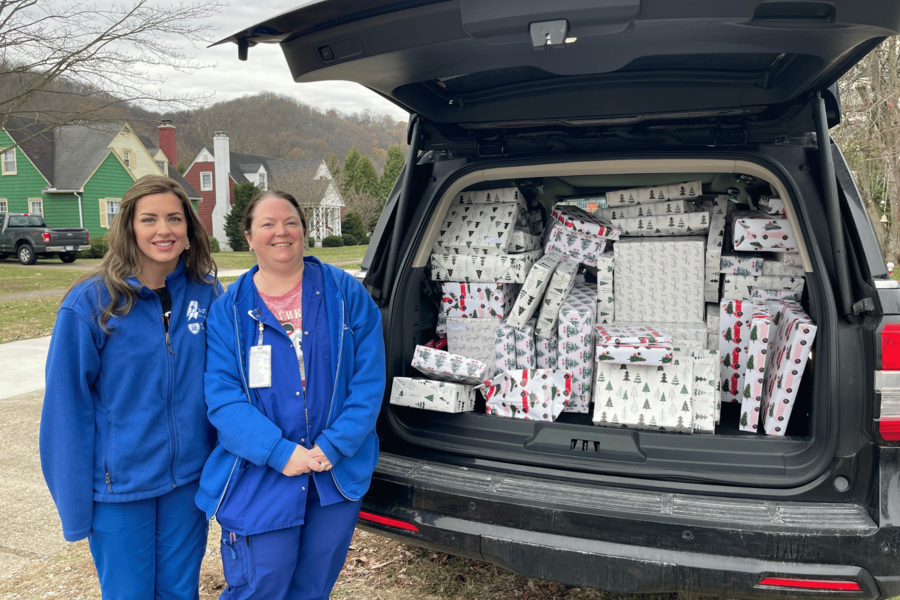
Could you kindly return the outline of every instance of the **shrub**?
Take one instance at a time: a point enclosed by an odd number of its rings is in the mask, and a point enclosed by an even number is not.
[[[366,237],[366,230],[363,224],[363,221],[359,214],[355,212],[348,212],[342,222],[342,233],[352,235],[356,240],[358,245],[360,239]]]
[[[90,241],[90,248],[82,253],[82,258],[103,258],[108,249],[108,234],[96,237],[92,237]]]
[[[328,236],[323,239],[322,244],[323,247],[344,247],[344,242],[341,236]]]
[[[212,253],[218,253],[221,251],[219,241],[215,237],[209,236],[210,249]]]
[[[315,238],[313,237],[308,237],[307,240],[308,245],[310,248],[315,247]]]
[[[356,237],[348,233],[346,233],[341,236],[343,241],[343,246],[354,246],[358,244]]]

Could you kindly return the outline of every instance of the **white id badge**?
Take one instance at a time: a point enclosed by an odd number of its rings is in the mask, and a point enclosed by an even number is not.
[[[250,348],[249,367],[249,388],[266,388],[271,387],[271,345],[257,345]]]

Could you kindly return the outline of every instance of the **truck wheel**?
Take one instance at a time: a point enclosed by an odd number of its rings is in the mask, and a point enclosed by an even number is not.
[[[23,244],[17,251],[17,255],[20,263],[24,265],[32,265],[36,263],[37,257],[32,246],[28,244]]]
[[[78,255],[71,253],[65,253],[59,255],[62,262],[65,263],[74,263]]]

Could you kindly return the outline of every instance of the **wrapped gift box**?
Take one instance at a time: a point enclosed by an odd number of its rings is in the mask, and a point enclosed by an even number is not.
[[[740,402],[743,388],[743,379],[749,341],[748,327],[752,312],[752,303],[737,299],[726,298],[721,301],[720,308],[720,322],[721,332],[719,338],[719,350],[721,358],[721,367],[719,376],[721,383],[721,392],[722,402]]]
[[[518,203],[524,201],[517,187],[509,187],[486,190],[468,190],[459,193],[454,203],[471,205],[476,204],[497,204]]]
[[[598,210],[595,214],[606,220],[652,217],[665,217],[695,212],[696,208],[692,202],[685,200],[674,200],[654,203],[619,206],[608,208]]]
[[[593,370],[593,355],[594,351],[593,336],[596,302],[593,291],[588,284],[580,283],[574,287],[561,307],[559,316],[558,369],[571,375],[573,392],[570,404],[566,408],[566,412],[587,413],[590,401]]]
[[[795,252],[780,252],[774,254],[775,260],[783,265],[803,268],[803,263],[800,254]]]
[[[513,203],[500,204],[451,205],[441,225],[439,237],[433,250],[437,253],[472,255],[488,255],[507,254],[515,230],[514,226],[522,209],[521,205]]]
[[[760,197],[758,202],[760,210],[770,215],[786,215],[783,201],[779,197],[767,196],[764,195]]]
[[[486,382],[482,392],[486,399],[486,412],[490,415],[538,421],[554,421],[563,410],[572,394],[570,377],[568,373],[549,369],[526,369],[510,371],[499,374],[490,381]]]
[[[493,372],[488,363],[443,351],[418,345],[415,350],[412,362],[413,367],[434,379],[479,385]]]
[[[514,335],[516,354],[516,361],[517,369],[532,369],[536,368],[535,359],[535,350],[534,337],[536,319],[532,318],[521,329],[514,329]]]
[[[548,338],[557,336],[557,326],[560,306],[568,295],[575,284],[579,264],[571,260],[565,259],[560,262],[551,276],[550,281],[540,305],[540,310],[534,332],[539,337]]]
[[[597,344],[648,344],[672,348],[674,340],[672,336],[667,330],[651,326],[637,325],[598,325],[595,327]]]
[[[431,280],[439,281],[501,283],[524,283],[527,274],[533,266],[543,255],[543,251],[539,249],[521,254],[509,254],[486,256],[449,254],[445,253],[432,253],[431,258]]]
[[[441,310],[447,317],[492,318],[505,319],[514,304],[520,287],[518,284],[492,283],[481,282],[475,283],[447,282],[442,284],[442,299]]]
[[[763,262],[762,271],[762,275],[769,276],[805,277],[805,273],[802,267],[784,264],[778,261],[767,260]]]
[[[593,423],[599,426],[622,427],[637,429],[691,433],[693,429],[692,398],[693,386],[693,359],[675,359],[672,364],[664,366],[654,366],[598,363],[595,383]]]
[[[720,275],[718,267],[722,256],[725,230],[727,225],[727,215],[733,205],[728,200],[727,196],[718,196],[713,200],[710,210],[710,228],[707,238],[707,243],[705,259],[705,272],[704,293],[706,302],[719,303],[719,287]]]
[[[448,351],[468,358],[474,359],[489,365],[495,364],[496,360],[495,344],[496,330],[502,323],[500,320],[492,318],[469,318],[447,317],[447,329]]]
[[[694,380],[692,409],[693,413],[693,432],[698,433],[714,433],[720,411],[721,402],[719,384],[719,373],[720,361],[718,349],[694,352],[693,373]]]
[[[707,232],[709,228],[710,216],[708,212],[697,212],[678,215],[666,215],[650,217],[639,217],[611,220],[612,225],[621,231],[621,236],[638,237],[681,236],[694,235]]]
[[[785,290],[778,290],[753,287],[751,289],[751,300],[760,300],[764,301],[773,300],[779,300],[800,301],[800,295],[796,292]]]
[[[696,343],[703,347],[707,344],[707,327],[704,322],[688,324],[682,323],[659,323],[635,322],[633,323],[617,323],[617,325],[628,326],[637,326],[641,325],[658,330],[665,331],[672,339],[674,345],[683,345],[689,343]]]
[[[775,336],[773,347],[768,359],[763,387],[763,404],[762,427],[767,435],[784,436],[789,421],[798,390],[816,334],[817,327],[797,303],[786,303]]]
[[[705,244],[703,239],[685,238],[649,238],[620,240],[614,245],[615,261],[615,323],[703,323],[705,306],[703,276]]]
[[[618,207],[630,205],[656,203],[671,200],[687,200],[699,197],[702,193],[702,185],[700,181],[689,182],[627,189],[614,191],[606,193],[607,207]]]
[[[515,329],[504,322],[495,330],[495,362],[496,372],[503,372],[517,369],[517,362],[515,336]]]
[[[531,268],[507,320],[508,324],[515,328],[521,328],[533,316],[540,304],[556,267],[563,260],[564,256],[557,252],[549,251]]]
[[[613,364],[640,364],[648,366],[658,366],[672,364],[672,346],[653,345],[598,343],[595,350],[597,361]]]
[[[770,345],[772,330],[772,318],[765,304],[761,302],[753,302],[751,310],[751,316],[749,324],[749,338],[747,358],[744,367],[743,384],[744,386],[741,399],[741,415],[739,423],[740,431],[757,432],[760,419],[760,411],[767,357]]]
[[[758,288],[789,291],[801,296],[804,288],[804,281],[803,277],[757,276],[725,275],[724,278],[722,294],[723,298],[750,300],[752,296],[752,288]]]
[[[757,276],[763,274],[764,263],[764,259],[760,257],[735,255],[722,255],[719,264],[720,264],[719,273],[733,275]]]
[[[475,402],[475,391],[473,387],[466,384],[401,377],[394,377],[389,403],[393,405],[404,406],[449,413],[457,413],[473,411]]]
[[[611,240],[619,239],[619,233],[610,223],[595,215],[587,212],[576,206],[557,204],[551,212],[551,220],[554,220],[566,230],[590,235]]]
[[[516,228],[513,232],[508,249],[509,253],[520,253],[528,251],[532,251],[541,247],[541,240],[539,235],[536,235],[528,231]]]
[[[597,266],[598,257],[603,254],[608,240],[599,237],[570,230],[558,223],[554,223],[548,234],[545,246],[545,252],[556,251],[576,262],[595,267]]]
[[[597,303],[597,324],[613,323],[614,318],[614,252],[606,252],[598,257],[597,262],[598,302]]]
[[[789,222],[786,218],[760,213],[747,213],[742,216],[738,216],[734,219],[733,240],[734,250],[747,251],[796,252],[797,248]]]
[[[558,336],[554,335],[552,338],[535,337],[535,355],[536,367],[539,369],[556,369],[558,364]]]

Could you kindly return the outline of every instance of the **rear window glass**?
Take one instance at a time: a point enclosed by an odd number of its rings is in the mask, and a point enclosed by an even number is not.
[[[8,227],[44,227],[45,225],[43,219],[37,216],[10,216]]]

